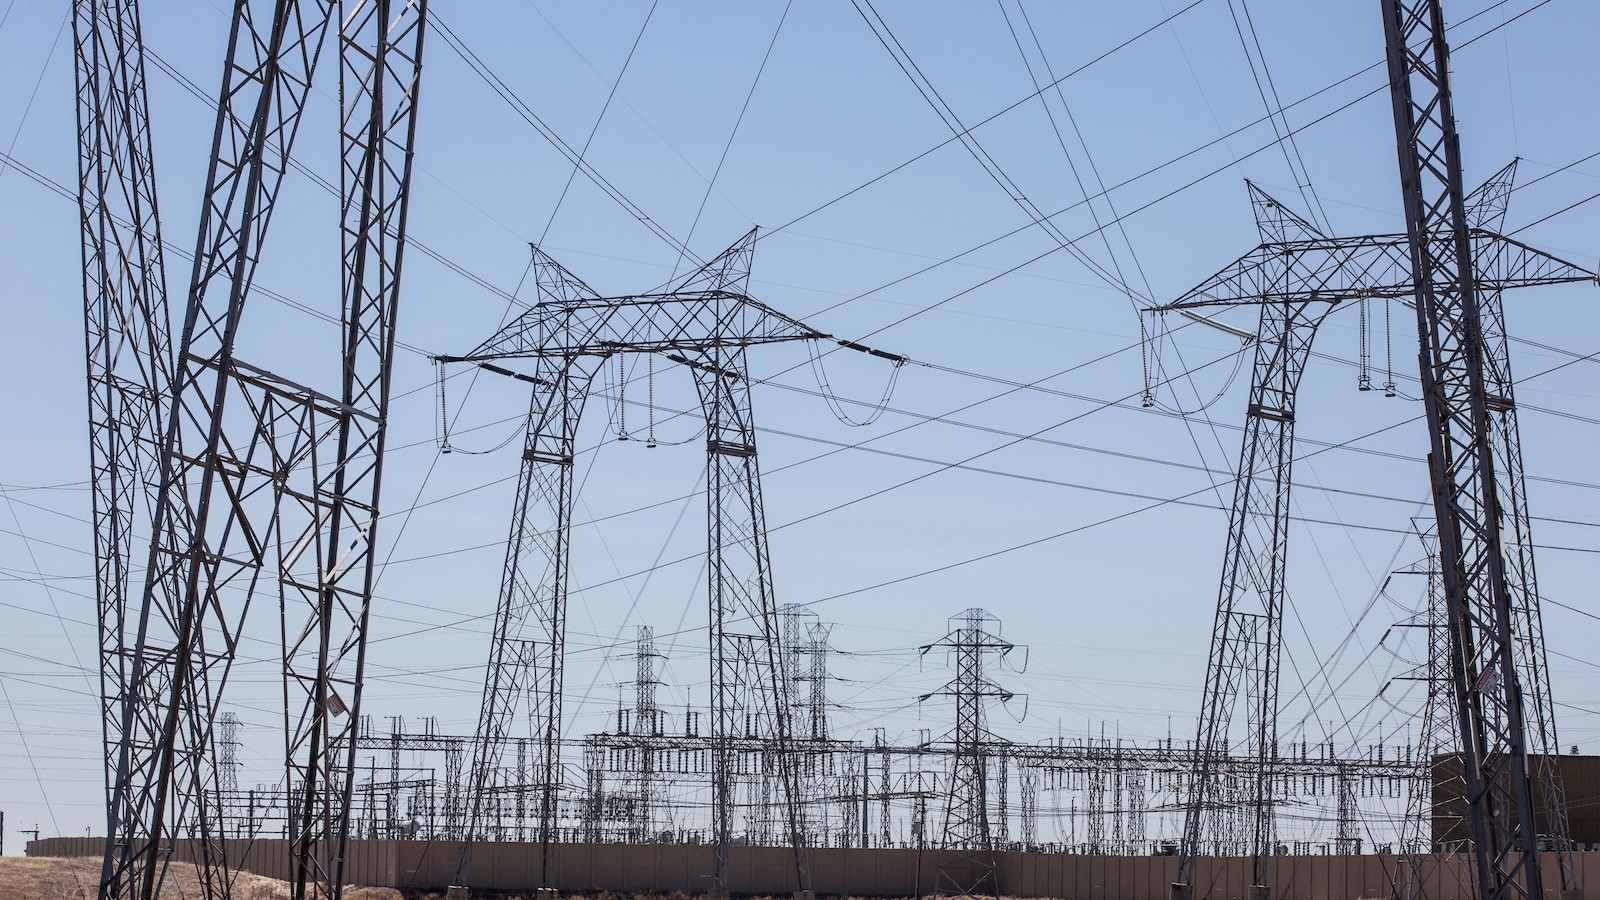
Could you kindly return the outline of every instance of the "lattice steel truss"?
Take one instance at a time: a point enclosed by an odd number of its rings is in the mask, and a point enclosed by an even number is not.
[[[1430,471],[1436,515],[1441,577],[1451,641],[1451,663],[1462,749],[1471,842],[1481,899],[1543,897],[1528,745],[1554,732],[1548,717],[1542,634],[1525,635],[1531,646],[1518,650],[1518,628],[1537,621],[1537,596],[1518,598],[1514,585],[1531,579],[1531,570],[1515,572],[1522,560],[1505,558],[1503,542],[1521,537],[1525,513],[1506,512],[1522,499],[1515,491],[1503,497],[1506,475],[1497,470],[1492,419],[1497,407],[1514,408],[1509,397],[1495,397],[1495,331],[1504,332],[1494,313],[1485,314],[1482,292],[1497,288],[1482,282],[1475,266],[1449,78],[1449,53],[1439,0],[1383,0],[1387,57],[1421,350],[1419,364],[1432,444]],[[1570,850],[1564,832],[1555,836],[1562,891],[1574,888]]]
[[[491,361],[516,358],[531,360],[533,396],[470,778],[468,838],[477,835],[484,814],[481,804],[500,765],[506,736],[521,697],[527,696],[538,748],[532,776],[538,781],[541,875],[547,882],[562,778],[559,758],[565,622],[568,595],[574,439],[593,376],[606,359],[620,353],[658,353],[691,369],[706,419],[708,462],[708,560],[712,667],[711,735],[714,758],[712,889],[726,889],[726,854],[734,815],[731,741],[751,723],[787,748],[792,732],[768,555],[745,353],[748,347],[765,343],[822,339],[827,336],[750,298],[747,289],[756,234],[753,230],[722,254],[657,294],[603,298],[536,247],[531,250],[539,303],[466,356],[443,359],[493,365]],[[810,888],[801,830],[795,817],[795,759],[788,749],[775,757],[800,890]],[[525,665],[512,657],[508,650],[520,640],[533,649]],[[466,883],[471,850],[462,851],[457,883]]]
[[[214,805],[220,775],[213,759],[215,714],[249,607],[265,577],[282,606],[289,779],[299,807],[291,812],[296,897],[341,893],[354,747],[348,736],[359,702],[374,538],[425,3],[238,2],[234,13],[180,347],[174,360],[165,359],[165,305],[156,292],[161,276],[136,11],[131,4],[78,4],[80,122],[118,122],[82,129],[85,171],[84,222],[86,280],[92,395],[138,397],[90,425],[95,446],[125,448],[109,458],[127,484],[129,435],[151,435],[154,490],[149,564],[137,610],[126,600],[126,578],[113,563],[100,581],[108,727],[108,833],[100,896],[152,898],[161,884],[172,837],[198,838],[202,887],[208,896],[227,896],[230,882]],[[326,394],[283,379],[233,356],[245,304],[321,49],[337,5],[339,18],[344,276],[341,388]],[[111,503],[96,531],[102,559],[125,557],[128,492],[107,488]],[[119,342],[143,365],[136,384],[129,366],[108,377],[100,347]],[[121,272],[104,277],[119,203],[131,212],[115,244]]]
[[[1260,306],[1251,389],[1197,739],[1194,781],[1188,798],[1175,895],[1187,894],[1196,855],[1245,853],[1253,857],[1252,884],[1265,891],[1275,839],[1273,773],[1277,758],[1278,670],[1286,573],[1296,391],[1322,318],[1343,301],[1406,297],[1412,283],[1404,235],[1374,235],[1348,239],[1326,238],[1315,226],[1252,184],[1248,187],[1262,245],[1161,310],[1190,311],[1208,306]],[[1483,226],[1497,226],[1503,213],[1510,173],[1503,169],[1473,196],[1477,228],[1469,234],[1481,277],[1498,291],[1506,288],[1593,280],[1593,273],[1503,237]],[[1242,705],[1245,713],[1244,755],[1257,761],[1255,773],[1243,783],[1218,779],[1208,760],[1228,757],[1235,711]],[[1235,846],[1233,819],[1244,808],[1249,819],[1244,846]]]
[[[799,798],[807,847],[934,847],[953,860],[986,856],[992,850],[1109,855],[1173,854],[1195,755],[1187,744],[1106,736],[1106,730],[1031,744],[1015,742],[990,724],[982,741],[957,741],[958,704],[948,706],[950,729],[936,740],[921,730],[907,743],[891,743],[880,728],[867,741],[800,738],[785,750],[773,736],[750,730],[725,741],[700,732],[701,712],[691,708],[669,712],[656,703],[661,657],[648,628],[639,629],[633,706],[617,710],[616,729],[590,734],[567,745],[581,749],[584,789],[564,795],[558,830],[561,841],[634,844],[710,844],[716,749],[720,743],[732,753],[731,775],[741,814],[733,824],[735,845],[766,845],[783,841],[778,756],[798,752],[809,788]],[[1276,795],[1303,809],[1321,808],[1322,817],[1302,817],[1281,851],[1303,856],[1360,847],[1361,834],[1371,835],[1379,853],[1391,853],[1395,829],[1386,829],[1390,802],[1406,796],[1413,779],[1426,776],[1409,745],[1335,747],[1331,744],[1289,746],[1275,765]],[[473,738],[443,735],[426,719],[420,733],[406,733],[404,719],[392,716],[387,735],[378,732],[368,714],[356,739],[362,762],[352,815],[357,834],[377,839],[460,840],[460,772]],[[539,786],[526,778],[524,756],[532,740],[518,737],[479,819],[480,841],[527,841],[524,819]],[[967,847],[925,831],[927,806],[951,795],[957,770],[980,756],[987,777],[983,792],[990,832],[974,831]],[[233,837],[275,837],[286,829],[286,793],[252,789],[226,798],[224,828]],[[1220,780],[1246,782],[1257,764],[1250,756],[1233,755],[1214,762]],[[816,632],[810,616],[789,615],[784,631]],[[945,655],[957,685],[964,661],[953,645]],[[1248,803],[1240,801],[1230,818],[1247,821]]]
[[[1424,609],[1401,625],[1424,629],[1426,655],[1405,679],[1422,681],[1426,689],[1417,738],[1416,767],[1401,828],[1400,854],[1393,873],[1395,900],[1412,900],[1421,896],[1419,888],[1438,866],[1437,836],[1460,830],[1441,818],[1444,810],[1433,802],[1441,793],[1434,782],[1455,783],[1453,790],[1443,792],[1465,797],[1459,778],[1450,779],[1449,767],[1441,757],[1460,744],[1455,725],[1453,683],[1451,675],[1447,615],[1439,579],[1437,543],[1431,522],[1412,521],[1425,555],[1422,560],[1396,571],[1396,575],[1421,576],[1424,580]]]
[[[78,0],[73,6],[81,226],[97,613],[101,626],[99,655],[108,809],[115,809],[127,710],[131,628],[128,612],[135,521],[148,518],[158,478],[157,461],[174,377],[162,241],[150,136],[138,0]]]
[[[1014,696],[984,673],[990,659],[998,662],[1015,648],[999,634],[999,620],[983,609],[970,608],[951,618],[949,634],[922,649],[924,654],[934,648],[944,648],[954,657],[956,674],[942,689],[921,697],[943,696],[954,700],[956,721],[949,738],[954,749],[945,801],[945,811],[940,848],[970,851],[940,861],[939,889],[963,896],[978,894],[1000,895],[994,854],[999,830],[991,820],[989,753],[985,746],[992,740],[987,725],[987,706],[994,701],[1007,702]],[[1005,818],[1002,800],[1001,819]]]

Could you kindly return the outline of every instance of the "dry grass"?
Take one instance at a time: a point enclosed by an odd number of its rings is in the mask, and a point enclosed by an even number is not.
[[[44,858],[0,857],[0,898],[7,900],[92,900],[96,897],[101,866],[100,858]],[[290,887],[287,882],[246,873],[237,873],[232,892],[233,900],[290,900]],[[169,867],[159,900],[197,900],[203,896],[195,867],[191,864],[173,863]],[[401,900],[402,895],[392,888],[347,887],[343,895],[348,900]]]

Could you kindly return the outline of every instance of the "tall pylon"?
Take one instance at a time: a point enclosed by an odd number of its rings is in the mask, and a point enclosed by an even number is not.
[[[994,701],[1007,702],[1015,696],[986,675],[987,665],[1005,658],[1016,647],[1000,635],[999,620],[983,609],[970,608],[949,619],[950,631],[938,641],[919,648],[924,655],[935,648],[945,649],[953,659],[956,676],[939,690],[921,696],[922,701],[938,695],[953,700],[956,720],[949,736],[953,747],[940,848],[938,891],[959,896],[985,895],[1000,896],[996,859],[996,824],[989,815],[991,734],[987,725],[987,706]]]
[[[1424,887],[1438,868],[1439,852],[1451,853],[1449,846],[1440,846],[1439,836],[1462,830],[1462,824],[1434,801],[1448,791],[1463,797],[1464,783],[1443,756],[1460,744],[1455,722],[1454,685],[1450,670],[1449,631],[1439,574],[1437,542],[1433,520],[1412,520],[1424,557],[1396,571],[1392,575],[1418,576],[1423,580],[1423,608],[1401,625],[1423,630],[1425,655],[1404,679],[1420,681],[1425,690],[1416,742],[1413,777],[1401,826],[1400,849],[1391,875],[1393,900],[1425,900]]]
[[[130,574],[137,541],[135,523],[148,524],[156,501],[160,451],[174,378],[164,254],[149,120],[140,12],[137,0],[75,0],[73,8],[82,264],[88,385],[91,488],[103,736],[109,836],[123,825],[115,814],[132,786],[119,767],[144,763],[124,758],[124,742],[139,739],[140,722],[126,730],[135,699],[128,694],[138,606],[131,598],[143,592]],[[143,818],[155,812],[146,806],[137,815]]]
[[[1199,318],[1193,311],[1204,307],[1259,306],[1259,326],[1252,336],[1255,360],[1197,737],[1173,897],[1191,895],[1195,857],[1234,852],[1227,822],[1237,814],[1248,819],[1244,852],[1252,856],[1252,892],[1264,897],[1269,890],[1272,849],[1276,842],[1273,788],[1277,758],[1278,677],[1288,553],[1288,526],[1297,389],[1319,324],[1338,304],[1352,300],[1401,300],[1413,290],[1405,234],[1331,238],[1255,185],[1246,182],[1262,244],[1175,301],[1157,308]],[[1485,229],[1470,235],[1481,280],[1497,289],[1593,280],[1595,274]],[[1254,767],[1242,782],[1221,778],[1218,764],[1241,742]],[[1477,195],[1485,223],[1497,220],[1491,210],[1505,202],[1499,173]],[[1245,729],[1234,728],[1234,714],[1243,705]]]
[[[179,351],[168,361],[166,317],[137,10],[132,3],[78,3],[79,103],[85,182],[82,200],[97,496],[97,555],[106,566],[99,576],[109,782],[107,839],[99,896],[148,900],[160,891],[174,838],[192,839],[206,897],[226,897],[231,883],[214,804],[223,778],[216,757],[217,710],[251,601],[259,588],[276,587],[283,615],[287,779],[300,804],[289,819],[294,896],[338,897],[342,890],[373,555],[415,118],[425,4],[304,2],[236,0]],[[340,60],[344,341],[337,367],[341,386],[326,393],[281,379],[234,356],[244,310],[316,65],[337,7]],[[126,575],[129,474],[137,472],[151,494],[149,557],[136,605]],[[110,353],[120,345],[130,356],[114,365]]]
[[[519,696],[527,696],[540,755],[534,768],[540,793],[541,878],[550,883],[560,784],[559,745],[576,429],[593,377],[607,359],[620,353],[656,353],[691,370],[707,425],[707,542],[711,645],[711,738],[713,746],[713,866],[711,890],[727,891],[727,854],[736,813],[733,739],[744,732],[746,721],[758,723],[783,751],[776,754],[798,890],[809,890],[809,870],[797,808],[791,720],[768,550],[746,355],[749,348],[768,343],[829,339],[818,331],[753,299],[748,288],[756,234],[754,229],[716,258],[657,293],[604,298],[537,247],[531,248],[538,304],[469,353],[440,362],[474,362],[510,375],[494,361],[528,359],[534,372],[515,376],[533,385],[533,394],[470,778],[467,842],[474,837],[484,790],[493,779]],[[537,649],[533,665],[517,666],[505,651],[516,640],[527,640]],[[463,849],[456,882],[469,880],[470,850]]]
[[[1481,900],[1544,897],[1529,748],[1554,735],[1541,635],[1518,630],[1537,623],[1538,598],[1518,589],[1532,578],[1531,549],[1507,559],[1506,544],[1525,537],[1525,499],[1518,493],[1520,472],[1506,474],[1495,452],[1495,415],[1514,409],[1515,401],[1494,391],[1509,386],[1509,368],[1498,375],[1494,333],[1505,333],[1493,299],[1498,286],[1482,281],[1462,177],[1463,166],[1450,85],[1450,61],[1440,0],[1381,0],[1390,89],[1420,345],[1419,368],[1431,443],[1429,471],[1436,518],[1440,576],[1446,610],[1471,847]],[[1563,897],[1576,888],[1566,833],[1554,838]],[[1559,791],[1546,802],[1557,810],[1551,826],[1562,827],[1564,799]]]

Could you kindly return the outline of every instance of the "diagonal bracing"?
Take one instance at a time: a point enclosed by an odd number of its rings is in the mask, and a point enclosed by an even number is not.
[[[1248,305],[1260,306],[1251,389],[1195,752],[1195,776],[1189,792],[1174,895],[1186,895],[1192,883],[1194,859],[1197,855],[1243,853],[1252,856],[1252,883],[1259,892],[1268,888],[1270,855],[1275,844],[1273,774],[1277,759],[1277,695],[1287,555],[1296,392],[1318,325],[1340,302],[1406,296],[1411,283],[1405,235],[1375,235],[1333,240],[1254,185],[1248,185],[1263,244],[1160,311]],[[1471,232],[1474,262],[1497,292],[1506,288],[1593,280],[1594,274],[1481,227]],[[1210,761],[1227,757],[1230,742],[1242,736],[1246,755],[1257,762],[1241,791],[1226,790]],[[1478,224],[1498,225],[1506,194],[1502,172],[1475,195]],[[1248,840],[1236,847],[1224,823],[1238,812],[1248,818]],[[1234,727],[1235,710],[1243,708],[1243,728]]]
[[[532,248],[539,303],[465,356],[441,358],[442,362],[467,361],[531,383],[533,394],[469,784],[458,884],[468,880],[471,841],[485,836],[486,804],[521,697],[527,697],[538,751],[531,773],[537,791],[541,876],[548,883],[562,787],[559,746],[576,428],[594,375],[610,356],[625,353],[658,353],[691,369],[707,423],[708,483],[708,580],[712,654],[713,890],[727,888],[727,852],[737,811],[732,741],[753,723],[778,746],[779,779],[799,890],[810,888],[798,810],[793,732],[767,544],[746,354],[750,347],[777,342],[827,339],[825,335],[756,301],[747,293],[755,230],[722,254],[659,293],[603,298],[537,247]],[[523,358],[532,362],[533,374],[512,373],[494,361]],[[519,658],[509,651],[519,645],[532,648]]]

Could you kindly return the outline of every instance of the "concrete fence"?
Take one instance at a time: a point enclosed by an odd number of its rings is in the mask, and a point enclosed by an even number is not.
[[[1409,867],[1395,856],[1280,856],[1271,860],[1270,900],[1363,900],[1398,896],[1403,900],[1471,900],[1477,895],[1468,856],[1421,856]],[[1075,900],[1166,900],[1178,861],[1172,857],[1090,856],[1002,851],[995,854],[1000,892],[1011,897],[1048,897]],[[702,893],[708,890],[712,848],[707,845],[555,844],[552,885],[563,891],[668,892]],[[809,851],[814,888],[818,895],[921,896],[938,891],[941,859],[951,866],[967,855],[930,850],[821,848]],[[351,840],[344,878],[348,884],[440,891],[451,883],[460,848],[457,842]],[[538,845],[523,843],[475,843],[466,883],[473,888],[496,891],[531,891],[540,885]],[[796,887],[792,855],[787,848],[732,847],[729,858],[729,886],[732,893],[787,896]],[[1196,861],[1193,900],[1245,900],[1250,880],[1247,858],[1204,858]],[[231,867],[282,880],[291,876],[287,842],[278,839],[228,840],[225,848]],[[50,838],[27,843],[28,856],[101,856],[105,842],[96,838]],[[1581,886],[1592,867],[1600,874],[1600,853],[1575,853]],[[1559,900],[1554,858],[1543,857],[1549,900]],[[174,860],[193,860],[192,847],[182,841],[175,847]]]

